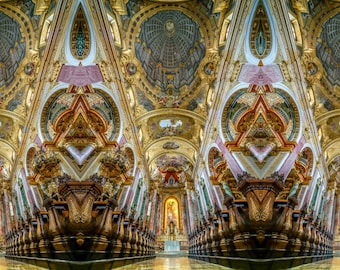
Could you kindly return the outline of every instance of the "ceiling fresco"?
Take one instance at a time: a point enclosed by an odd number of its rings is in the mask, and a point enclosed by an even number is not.
[[[20,25],[15,20],[4,13],[0,11],[0,61],[2,64],[0,68],[0,87],[6,85],[8,86],[14,79],[14,74],[20,63],[25,55],[25,51],[26,43],[25,39],[22,35],[20,29]]]
[[[161,93],[164,92],[171,96],[178,96],[180,93],[180,88],[185,85],[190,85],[194,78],[194,74],[197,68],[205,54],[205,46],[200,33],[198,24],[182,12],[170,10],[166,11],[160,11],[142,23],[140,32],[135,43],[135,50],[136,56],[141,63],[144,70],[147,75],[147,79],[152,86],[160,88]]]
[[[176,154],[164,154],[153,161],[151,166],[152,170],[152,175],[153,181],[158,181],[160,186],[177,188],[184,185],[187,180],[187,176],[189,176],[188,179],[190,179],[190,174],[192,169],[192,165],[184,156]]]
[[[327,75],[327,79],[329,80],[331,84],[340,87],[340,68],[338,64],[340,61],[340,14],[337,15],[328,20],[322,27],[322,30],[319,38],[317,42],[316,53],[322,64],[324,68]]]

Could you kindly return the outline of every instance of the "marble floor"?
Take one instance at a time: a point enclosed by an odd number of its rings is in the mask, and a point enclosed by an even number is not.
[[[197,260],[190,259],[186,257],[180,257],[178,258],[157,258],[153,260],[141,262],[134,264],[118,268],[115,270],[231,270],[233,269],[209,263]],[[319,269],[328,270],[340,270],[340,257],[329,260],[320,261],[315,263],[307,264],[298,267],[290,268],[290,270],[321,270]]]
[[[153,260],[146,261],[118,268],[115,268],[115,270],[227,270],[231,268],[229,268],[196,260],[190,259],[186,257],[181,257],[171,258],[164,257],[160,258],[157,258]],[[330,260],[326,260],[300,266],[289,269],[291,270],[333,270],[340,270],[340,257],[337,257]],[[0,260],[0,270],[43,270],[46,268],[37,267],[32,265],[26,264],[19,262],[6,259],[2,257]]]
[[[16,261],[5,259],[4,257],[0,257],[0,270],[45,270],[45,268],[43,268],[28,264],[26,264]]]

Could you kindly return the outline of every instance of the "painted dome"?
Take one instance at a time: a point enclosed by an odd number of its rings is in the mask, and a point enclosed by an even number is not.
[[[0,14],[0,87],[4,85],[8,85],[14,78],[14,74],[25,54],[25,42],[21,34],[20,29],[20,25],[14,20],[1,11]]]
[[[340,85],[340,69],[339,65],[340,61],[340,14],[337,15],[330,19],[323,25],[322,30],[320,37],[321,41],[317,43],[317,47],[316,49],[317,55],[321,61],[325,70],[327,71],[328,76],[328,80],[333,84]]]
[[[184,85],[189,85],[193,80],[193,75],[205,54],[205,44],[201,36],[197,22],[190,18],[182,12],[173,10],[165,10],[157,13],[142,23],[140,32],[135,47],[137,57],[141,63],[148,77],[148,81],[153,85],[158,85],[163,91],[170,85],[176,91]]]

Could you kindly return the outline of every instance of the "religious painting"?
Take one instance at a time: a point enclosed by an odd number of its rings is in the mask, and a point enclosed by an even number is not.
[[[162,179],[164,184],[168,185],[175,185],[181,183],[184,179],[184,174],[189,168],[189,163],[187,159],[183,156],[181,155],[162,155],[162,156],[158,158],[157,163],[158,172],[162,175]]]
[[[179,136],[188,139],[192,139],[196,130],[196,126],[195,122],[192,118],[184,116],[171,116],[166,118],[157,116],[149,119],[147,123],[147,128],[150,135],[150,139],[158,139],[169,136],[169,137],[174,136]]]
[[[179,230],[180,225],[180,221],[179,204],[177,198],[173,197],[169,197],[169,198],[165,200],[164,207],[164,214],[163,212],[164,220],[164,231],[169,233],[169,235],[174,234]]]

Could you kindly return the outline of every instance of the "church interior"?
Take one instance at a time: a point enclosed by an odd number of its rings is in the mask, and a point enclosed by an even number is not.
[[[193,259],[237,269],[281,269],[340,256],[340,40],[340,0],[16,0],[0,0],[0,249],[6,258],[52,269],[112,269],[123,265],[154,259],[158,253],[180,252]]]

